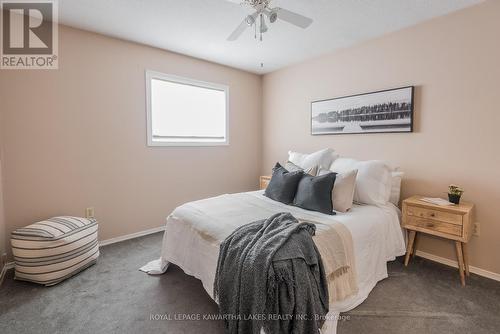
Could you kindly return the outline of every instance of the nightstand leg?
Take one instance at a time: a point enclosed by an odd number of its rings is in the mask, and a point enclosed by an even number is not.
[[[465,272],[466,276],[470,276],[469,267],[469,260],[468,251],[468,247],[466,243],[462,243],[463,255],[464,260]]]
[[[416,231],[410,230],[409,233],[409,237],[407,246],[407,250],[405,258],[405,266],[407,266],[409,261],[410,256],[412,251],[415,238],[416,234]]]
[[[416,232],[415,231],[415,236],[412,249],[411,252],[411,254],[412,260],[415,255],[416,255],[417,247],[418,244],[421,237],[421,234],[419,234]]]
[[[460,278],[462,286],[465,286],[464,264],[463,258],[463,254],[462,243],[459,241],[455,241],[457,256],[459,267]]]

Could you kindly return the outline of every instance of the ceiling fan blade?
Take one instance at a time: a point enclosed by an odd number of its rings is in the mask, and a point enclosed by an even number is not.
[[[246,29],[247,28],[253,24],[249,24],[248,17],[250,16],[253,18],[253,22],[255,22],[255,21],[259,14],[258,10],[257,12],[256,12],[244,18],[244,19],[240,24],[231,34],[227,39],[229,41],[234,41],[239,38],[239,37]]]
[[[233,41],[237,40],[242,33],[249,27],[246,21],[246,19],[244,19],[240,24],[231,34],[227,39],[229,41]]]
[[[278,15],[278,18],[282,20],[297,26],[305,29],[311,25],[313,21],[312,19],[296,13],[290,11],[279,7],[275,8],[275,9]]]

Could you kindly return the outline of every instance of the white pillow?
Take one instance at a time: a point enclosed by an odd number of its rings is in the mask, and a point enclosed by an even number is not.
[[[404,176],[404,172],[398,171],[392,171],[391,174],[391,192],[389,202],[390,202],[397,206],[399,205],[402,177]]]
[[[332,192],[332,203],[334,211],[345,212],[352,208],[353,201],[356,183],[357,170],[353,170],[345,173],[337,173],[337,174]],[[332,172],[331,170],[319,169],[318,176],[326,174]]]
[[[289,156],[288,160],[294,164],[306,170],[315,166],[325,169],[329,169],[332,163],[339,156],[332,149],[328,148],[310,154],[306,154],[297,152],[290,151],[288,152]]]
[[[375,160],[365,161],[359,161],[354,159],[344,158],[339,158],[334,161],[330,169],[331,171],[339,173],[345,173],[357,169],[358,171],[354,196],[354,201],[360,203],[375,205],[381,205],[386,204],[389,200],[391,193],[392,180],[391,179],[391,171],[387,164],[382,161]]]

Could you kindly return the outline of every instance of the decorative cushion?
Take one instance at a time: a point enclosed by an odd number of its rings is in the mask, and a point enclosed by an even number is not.
[[[300,167],[289,161],[287,161],[284,167],[284,168],[290,172],[301,170],[305,172],[303,173],[309,174],[313,176],[316,176],[318,171],[318,166],[314,166],[310,168],[306,169],[304,169]]]
[[[398,171],[392,171],[391,176],[391,192],[390,196],[389,201],[390,202],[397,206],[399,205],[400,196],[402,179],[404,175],[404,172]]]
[[[11,242],[15,263],[15,279],[30,281],[48,286],[56,284],[72,276],[95,263],[99,255],[98,234],[98,222],[94,219],[65,216],[51,218],[14,231],[11,236]]]
[[[330,169],[332,172],[343,173],[357,169],[358,171],[356,181],[356,186],[354,196],[354,201],[360,203],[374,205],[383,205],[387,203],[390,197],[392,184],[390,168],[382,161],[375,160],[367,161],[359,161],[354,159],[344,158],[340,158],[335,160]]]
[[[289,156],[288,160],[298,166],[306,170],[315,166],[320,167],[324,169],[329,169],[333,161],[338,158],[338,156],[333,149],[328,148],[310,154],[306,154],[297,152],[289,151]]]
[[[351,209],[352,207],[356,183],[357,170],[354,170],[343,173],[337,173],[332,193],[333,210],[344,213]],[[321,169],[317,175],[324,175],[332,171]]]
[[[302,177],[299,183],[293,204],[304,209],[315,211],[330,215],[334,214],[332,203],[332,190],[334,186],[336,175],[336,173],[329,173],[321,176],[313,176],[305,174]]]
[[[265,191],[264,195],[274,200],[281,202],[285,204],[290,204],[293,202],[297,189],[298,184],[301,179],[304,172],[301,170],[290,172],[288,171],[277,162],[273,169],[273,173],[270,181]]]

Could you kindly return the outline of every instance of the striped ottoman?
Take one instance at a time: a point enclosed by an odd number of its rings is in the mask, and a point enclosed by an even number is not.
[[[98,224],[96,220],[76,217],[63,216],[51,218],[16,230],[11,234],[11,242],[15,263],[15,279],[29,281],[49,286],[54,285],[94,264],[99,256],[98,233]]]

